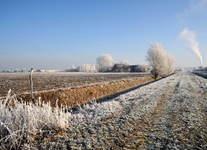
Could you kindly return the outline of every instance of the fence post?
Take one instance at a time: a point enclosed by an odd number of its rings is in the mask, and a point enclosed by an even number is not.
[[[33,104],[36,105],[35,100],[33,94],[33,87],[32,76],[33,68],[31,68],[30,77],[29,75],[30,81],[30,87],[32,100]]]

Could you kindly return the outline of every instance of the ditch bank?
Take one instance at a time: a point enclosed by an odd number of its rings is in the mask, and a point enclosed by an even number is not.
[[[142,84],[140,84],[136,86],[131,87],[127,89],[114,93],[113,94],[104,96],[98,99],[96,99],[95,98],[95,102],[100,103],[111,99],[115,98],[120,95],[135,90],[139,88],[150,84],[166,78],[175,74],[175,73],[172,74],[166,77],[160,77],[159,75],[158,79],[154,80],[156,79],[152,78],[153,80],[150,81]],[[69,110],[71,110],[73,112],[78,111],[76,110],[80,109],[80,106],[82,109],[84,105],[89,104],[93,104],[94,102],[94,101],[89,101],[87,102],[82,104],[74,107],[70,107]]]
[[[124,80],[113,82],[88,86],[66,89],[60,89],[60,90],[44,92],[34,93],[34,97],[36,101],[37,102],[40,96],[41,101],[48,102],[50,102],[51,106],[54,107],[56,106],[56,100],[58,104],[60,106],[66,106],[67,104],[67,108],[71,108],[73,107],[75,109],[77,105],[81,105],[86,103],[92,100],[102,101],[111,98],[120,94],[124,94],[122,93],[127,90],[127,91],[132,90],[138,86],[154,81],[156,81],[151,77],[146,77],[142,78],[138,78],[129,80]],[[31,95],[29,94],[20,94],[16,96],[19,100],[21,99],[28,102],[31,101]]]

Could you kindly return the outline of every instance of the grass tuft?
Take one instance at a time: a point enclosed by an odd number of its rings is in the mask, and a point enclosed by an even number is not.
[[[71,113],[66,113],[64,112],[65,108],[63,107],[58,107],[56,102],[56,107],[52,108],[50,104],[50,102],[46,103],[41,103],[41,101],[39,97],[39,102],[35,107],[31,102],[27,103],[23,101],[18,101],[16,97],[15,96],[11,96],[11,91],[10,89],[7,96],[5,100],[0,100],[0,141],[1,145],[0,148],[5,149],[16,149],[20,147],[22,143],[29,143],[34,140],[33,139],[35,136],[40,135],[44,132],[48,131],[52,131],[56,132],[60,131],[66,127],[69,123],[69,119],[71,115]]]

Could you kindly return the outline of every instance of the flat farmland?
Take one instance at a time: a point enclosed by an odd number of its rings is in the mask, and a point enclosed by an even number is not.
[[[62,90],[58,90],[56,92],[36,93],[43,94],[38,96],[50,100],[49,106],[54,102],[59,94],[66,103],[70,101],[70,103],[83,101],[87,102],[87,96],[94,95],[108,94],[112,91],[119,89],[127,88],[127,85],[143,84],[151,80],[152,82],[146,84],[107,100],[99,102],[93,101],[90,103],[85,103],[76,110],[71,110],[65,111],[56,107],[54,113],[49,113],[52,109],[45,104],[42,110],[40,106],[35,107],[31,104],[26,108],[25,102],[23,105],[16,100],[17,107],[9,112],[6,104],[1,105],[3,125],[7,126],[13,129],[14,125],[8,122],[12,120],[20,122],[14,124],[17,126],[12,133],[24,130],[25,134],[20,136],[25,136],[28,131],[23,126],[30,126],[33,118],[34,125],[38,125],[41,129],[48,124],[49,127],[37,134],[31,134],[30,140],[22,140],[21,149],[59,149],[63,150],[68,149],[141,149],[203,149],[207,149],[207,88],[207,80],[190,72],[179,72],[168,77],[158,80],[154,82],[152,78],[148,77],[142,77],[129,80],[121,80],[98,85]],[[10,143],[2,141],[0,149],[9,149]],[[29,120],[29,125],[25,125],[27,122],[22,119],[24,117]],[[58,130],[58,128],[61,124],[65,130]],[[78,96],[81,99],[75,99],[74,95]],[[30,114],[23,110],[29,110]],[[26,95],[23,100],[27,99]],[[34,128],[29,129],[34,131]],[[88,100],[91,100],[91,96]],[[8,107],[12,109],[14,107]],[[41,119],[45,121],[39,121]]]
[[[66,72],[48,73],[35,73],[37,72],[33,73],[33,84],[34,92],[38,92],[52,90],[64,89],[77,87],[86,86],[97,84],[102,84],[104,83],[117,81],[134,79],[144,77],[150,77],[150,74],[144,73],[70,73]],[[0,97],[6,96],[10,88],[12,93],[13,94],[30,93],[30,88],[29,77],[30,73],[0,73]]]

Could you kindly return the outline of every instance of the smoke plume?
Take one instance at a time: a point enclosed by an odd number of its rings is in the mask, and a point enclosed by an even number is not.
[[[178,35],[178,39],[181,40],[185,40],[187,41],[187,45],[186,43],[185,47],[193,52],[197,55],[199,59],[201,64],[203,64],[202,57],[202,56],[199,50],[199,44],[196,40],[196,33],[193,31],[189,30],[186,28]]]

